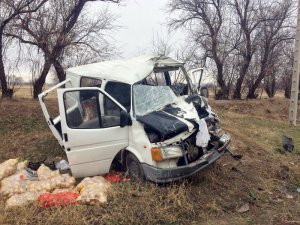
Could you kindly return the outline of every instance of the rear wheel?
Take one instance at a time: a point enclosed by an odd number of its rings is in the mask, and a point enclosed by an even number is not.
[[[128,174],[131,179],[136,180],[143,180],[145,179],[143,170],[141,164],[137,158],[131,153],[129,153],[126,157],[126,165]]]

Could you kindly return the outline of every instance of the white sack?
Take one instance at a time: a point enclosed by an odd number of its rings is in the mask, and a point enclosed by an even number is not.
[[[200,119],[202,120],[198,120],[197,122],[199,126],[199,130],[196,136],[196,146],[201,147],[207,147],[208,143],[210,139],[210,137],[206,122],[205,123],[205,119]]]

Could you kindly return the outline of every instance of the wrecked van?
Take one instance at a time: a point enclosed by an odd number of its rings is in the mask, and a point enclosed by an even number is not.
[[[82,177],[106,174],[113,165],[121,165],[126,168],[130,177],[149,180],[159,183],[171,182],[194,174],[208,166],[225,154],[230,141],[230,136],[221,130],[219,118],[211,109],[207,102],[207,98],[201,95],[202,89],[192,82],[191,75],[184,69],[184,63],[165,56],[142,56],[127,60],[121,60],[101,62],[71,68],[66,71],[66,80],[60,83],[39,95],[39,101],[48,124],[53,134],[66,153],[72,174],[76,177]],[[59,115],[55,118],[51,118],[44,101],[47,95],[56,89],[59,109]]]

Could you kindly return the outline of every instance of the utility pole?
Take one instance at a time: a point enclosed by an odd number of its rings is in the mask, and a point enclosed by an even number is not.
[[[299,72],[300,66],[300,17],[300,0],[298,0],[298,6],[297,25],[296,35],[295,48],[294,55],[293,72],[292,76],[291,93],[290,101],[289,114],[289,121],[292,125],[296,126],[297,116],[298,103],[299,85],[299,78],[300,70]]]

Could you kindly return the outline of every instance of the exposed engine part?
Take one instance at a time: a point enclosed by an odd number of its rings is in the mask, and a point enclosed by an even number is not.
[[[234,152],[229,148],[231,147],[227,147],[227,151],[230,155],[230,156],[236,160],[238,160],[242,159],[243,155],[239,154],[232,153]]]
[[[183,153],[183,157],[178,161],[178,165],[186,165],[197,160],[202,156],[204,155],[203,150],[201,147],[197,147],[195,143],[196,143],[196,133],[187,139],[183,141],[181,141],[181,146]]]
[[[200,154],[200,152],[199,148],[194,145],[189,141],[191,140],[184,142],[184,147],[187,153],[187,158],[189,162],[195,161],[199,156]]]

